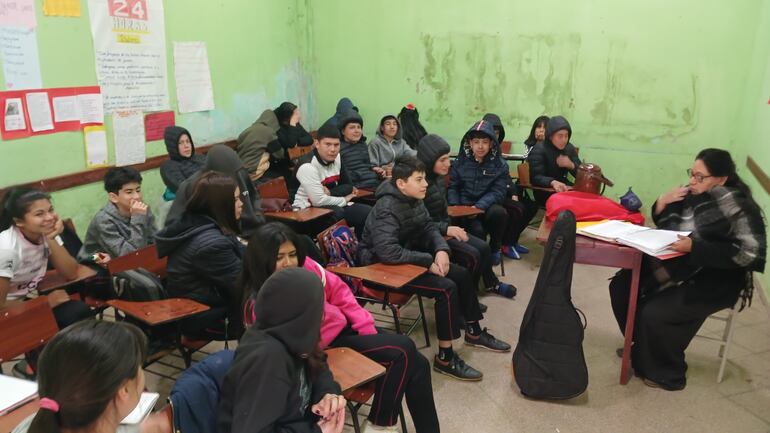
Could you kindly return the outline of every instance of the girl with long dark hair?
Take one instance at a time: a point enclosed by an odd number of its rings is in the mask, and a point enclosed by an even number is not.
[[[419,117],[419,113],[416,107],[410,103],[401,109],[398,115],[398,120],[400,123],[402,130],[402,136],[403,138],[411,149],[416,150],[419,141],[428,133],[420,122]]]
[[[528,137],[524,141],[525,148],[524,157],[526,158],[531,150],[538,142],[542,142],[545,138],[545,134],[546,126],[549,120],[549,116],[542,115],[535,119],[533,123]]]

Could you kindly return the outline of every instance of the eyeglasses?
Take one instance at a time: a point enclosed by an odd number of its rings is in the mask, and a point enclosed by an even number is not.
[[[696,173],[693,173],[692,169],[687,169],[686,172],[689,178],[694,178],[698,183],[702,183],[704,179],[709,178],[715,176],[709,175],[704,175]]]

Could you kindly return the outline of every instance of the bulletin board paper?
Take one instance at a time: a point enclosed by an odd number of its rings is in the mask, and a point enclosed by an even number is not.
[[[108,154],[106,134],[104,126],[88,126],[83,129],[86,151],[86,164],[87,168],[93,168],[107,166],[108,162]]]
[[[42,87],[36,31],[32,29],[11,27],[0,27],[0,47],[2,51],[4,76],[7,90],[36,89]]]
[[[36,18],[34,4],[33,0],[0,0],[0,27],[11,27],[36,28]]]
[[[166,127],[175,125],[175,115],[173,111],[169,111],[165,112],[161,112],[148,114],[145,117],[145,129],[146,141],[152,141],[164,139],[164,133]]]
[[[141,163],[146,161],[145,146],[144,124],[142,112],[137,110],[130,111],[117,111],[112,114],[112,123],[115,147],[115,166],[123,166]]]
[[[44,0],[43,5],[43,10],[45,16],[78,17],[81,16],[81,9],[80,0]]]
[[[178,112],[183,113],[214,110],[213,88],[211,80],[206,46],[204,42],[174,42],[173,46],[174,58],[174,68],[178,106]]]

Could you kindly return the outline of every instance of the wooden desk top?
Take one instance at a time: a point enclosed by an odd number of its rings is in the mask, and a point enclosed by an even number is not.
[[[455,205],[447,207],[448,215],[453,218],[457,218],[473,216],[477,215],[484,214],[483,210],[476,208],[472,206],[462,205]]]
[[[324,350],[328,356],[327,362],[336,382],[339,384],[343,392],[371,381],[381,376],[385,373],[385,367],[351,349],[343,347],[341,348],[333,348]]]
[[[362,198],[373,197],[375,193],[376,192],[366,189],[358,189],[357,187],[356,191],[355,198]]]
[[[575,262],[578,263],[596,265],[632,269],[637,256],[641,256],[644,253],[634,248],[616,243],[607,242],[576,234],[576,241]],[[538,242],[545,244],[550,234],[552,225],[544,218],[539,226],[536,238]]]
[[[39,401],[37,398],[29,402],[0,417],[0,433],[9,433],[20,423],[29,416],[37,412],[39,405]]]
[[[97,272],[91,268],[80,263],[78,266],[78,274],[76,279],[72,280],[68,280],[61,275],[58,271],[54,269],[47,271],[45,277],[38,285],[37,289],[39,293],[46,293],[54,290],[59,289],[95,276]]]
[[[195,314],[209,310],[210,307],[192,300],[183,298],[172,298],[163,300],[144,302],[133,302],[121,300],[108,300],[107,304],[151,326],[163,324],[191,316]]]
[[[311,207],[297,211],[265,212],[264,215],[268,217],[286,221],[297,222],[304,222],[313,220],[326,215],[332,213],[332,210],[324,208],[312,207]]]
[[[358,278],[388,287],[395,288],[399,288],[408,283],[415,278],[427,271],[427,269],[419,266],[409,264],[391,265],[379,263],[371,265],[358,267],[328,267],[327,270],[336,274]]]
[[[504,153],[502,153],[501,156],[504,160],[513,161],[525,161],[526,157],[522,154]]]

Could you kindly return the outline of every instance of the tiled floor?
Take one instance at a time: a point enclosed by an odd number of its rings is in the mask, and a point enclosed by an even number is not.
[[[684,391],[669,392],[647,387],[634,377],[626,387],[618,384],[620,360],[614,350],[622,345],[622,339],[612,315],[607,290],[607,279],[614,274],[615,269],[575,265],[572,290],[573,302],[587,315],[588,325],[585,335],[584,349],[589,372],[589,388],[583,395],[570,401],[550,402],[529,400],[521,395],[511,377],[511,354],[497,354],[462,346],[459,339],[455,347],[468,363],[484,372],[484,380],[477,383],[462,382],[433,373],[433,385],[442,431],[452,433],[469,432],[496,433],[525,432],[770,432],[770,322],[768,311],[757,293],[752,307],[738,314],[734,338],[723,382],[717,385],[716,378],[719,365],[717,343],[696,338],[687,350],[688,386]],[[481,300],[490,306],[484,323],[496,336],[516,344],[520,322],[537,275],[543,250],[534,241],[534,230],[527,230],[522,241],[533,250],[520,261],[506,260],[506,280],[519,287],[519,295],[513,300],[488,295]],[[148,385],[167,393],[170,382],[148,375]],[[722,322],[706,322],[701,332],[713,335],[721,332]],[[421,350],[431,360],[437,344],[433,335],[432,347]],[[425,342],[419,330],[412,336],[419,346]],[[432,308],[428,302],[428,320],[433,330]]]

